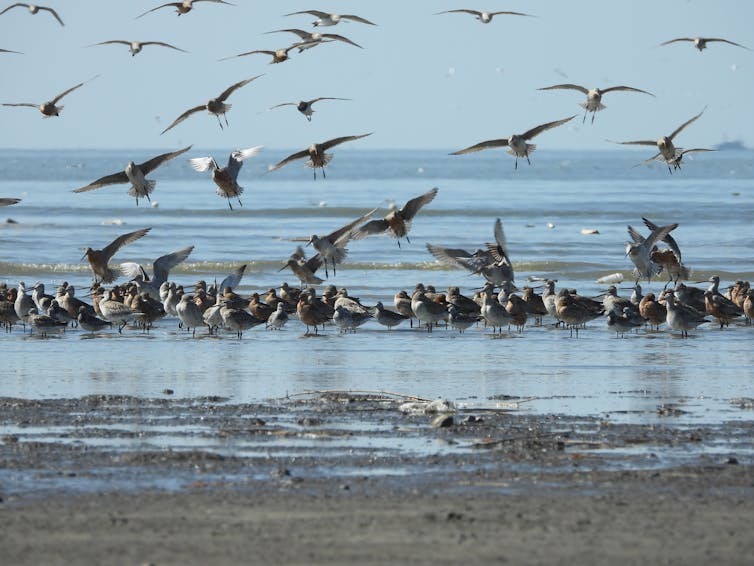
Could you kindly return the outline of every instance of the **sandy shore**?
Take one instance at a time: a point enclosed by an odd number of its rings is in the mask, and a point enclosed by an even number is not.
[[[514,564],[748,564],[754,552],[754,471],[748,453],[711,457],[694,447],[744,435],[750,439],[751,424],[739,423],[704,429],[668,426],[611,425],[595,420],[500,412],[479,416],[457,413],[449,427],[432,428],[430,415],[408,415],[389,409],[396,404],[363,400],[237,406],[221,400],[168,400],[100,397],[57,401],[0,400],[2,423],[22,423],[17,434],[2,436],[0,482],[0,564],[307,564],[332,563],[415,564],[504,562]],[[131,419],[142,423],[144,435],[159,417],[163,436],[168,415],[181,416],[178,434],[188,434],[211,414],[210,425],[202,430],[202,442],[227,441],[227,450],[155,450],[136,443],[125,450],[117,444],[130,432],[107,424]],[[406,443],[426,439],[448,447],[417,454],[404,450],[341,450],[327,444],[345,429],[351,430],[350,442],[356,447],[384,432]],[[316,432],[319,443],[314,454],[308,449],[275,453],[275,447]],[[57,439],[34,439],[23,431],[60,425],[78,423]],[[670,446],[689,452],[679,465],[656,464]],[[270,442],[265,454],[241,449],[250,436]],[[628,456],[619,449],[642,441],[650,445],[648,451]],[[155,489],[159,479],[172,481],[169,488]],[[354,419],[363,426],[354,434]]]

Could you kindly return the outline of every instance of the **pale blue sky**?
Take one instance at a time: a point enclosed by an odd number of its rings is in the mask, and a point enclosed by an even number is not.
[[[67,25],[63,28],[46,12],[33,16],[19,7],[0,16],[0,48],[22,51],[25,55],[0,54],[0,102],[45,102],[76,83],[102,75],[62,100],[65,108],[59,118],[43,119],[35,109],[0,107],[0,148],[178,148],[190,143],[203,148],[245,147],[262,144],[270,148],[299,148],[334,137],[371,132],[375,135],[351,144],[355,148],[429,148],[458,149],[488,139],[520,133],[536,125],[579,113],[570,124],[543,134],[535,140],[542,149],[614,148],[604,140],[652,139],[668,134],[707,105],[706,113],[675,140],[685,147],[703,147],[736,138],[754,147],[754,52],[719,43],[700,53],[688,42],[658,48],[659,42],[681,36],[723,37],[754,48],[754,1],[641,0],[600,2],[579,0],[393,1],[300,0],[283,2],[235,1],[235,6],[199,3],[190,14],[179,17],[168,7],[135,20],[136,15],[160,4],[159,0],[48,0]],[[345,23],[319,30],[344,35],[363,46],[363,50],[338,42],[311,49],[282,64],[269,65],[267,56],[256,55],[219,62],[220,58],[251,50],[282,48],[297,38],[291,34],[261,35],[266,31],[294,27],[311,30],[311,15],[281,17],[285,13],[306,9],[359,14],[379,26]],[[574,91],[536,91],[540,87],[564,82],[603,87],[623,84],[653,92],[657,98],[631,93],[609,93],[602,101],[609,109],[597,115],[594,125],[581,123],[581,94]],[[266,75],[230,96],[229,129],[221,131],[215,118],[200,112],[160,137],[159,132],[186,109],[205,102],[235,82],[262,73]],[[162,40],[187,50],[187,54],[150,45],[132,59],[125,46],[84,46],[110,39]],[[290,107],[267,111],[274,104],[321,96],[345,97],[354,100],[319,102],[311,124]],[[485,26],[466,14],[434,14],[450,8],[522,11],[538,17],[499,16]],[[0,2],[0,10],[13,2]]]

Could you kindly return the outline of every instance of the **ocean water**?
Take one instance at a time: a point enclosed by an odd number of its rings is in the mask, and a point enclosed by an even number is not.
[[[328,280],[370,305],[379,300],[391,308],[395,292],[422,282],[442,290],[457,284],[468,295],[483,284],[482,278],[437,264],[426,248],[426,243],[473,250],[492,240],[494,219],[501,218],[519,287],[530,278],[551,278],[586,295],[597,295],[606,289],[595,280],[618,271],[630,282],[632,266],[625,255],[628,224],[645,234],[643,215],[659,224],[680,223],[673,233],[697,282],[719,274],[725,286],[738,279],[754,279],[754,151],[703,153],[672,175],[663,164],[634,167],[648,155],[641,151],[538,152],[514,170],[512,158],[497,150],[456,157],[441,151],[365,151],[337,148],[325,180],[297,162],[269,174],[266,167],[289,153],[267,149],[244,165],[239,180],[246,190],[232,211],[215,193],[210,175],[193,172],[184,157],[214,155],[220,163],[227,159],[228,149],[194,149],[154,171],[153,205],[127,196],[127,185],[115,185],[76,195],[70,191],[123,168],[129,159],[140,163],[163,151],[0,151],[0,197],[22,197],[20,204],[0,210],[0,233],[0,280],[8,284],[44,282],[49,292],[66,279],[83,294],[92,278],[82,248],[102,248],[120,234],[149,226],[150,234],[121,250],[112,262],[136,261],[148,268],[159,255],[193,244],[190,258],[171,273],[171,279],[190,287],[197,279],[219,280],[243,263],[248,266],[238,293],[263,292],[284,282],[298,284],[290,270],[279,271],[301,238],[328,233],[377,206],[380,212],[438,186],[438,197],[417,214],[408,243],[379,235],[350,243],[348,258]],[[331,389],[384,390],[481,405],[502,394],[529,399],[520,410],[590,415],[603,414],[634,422],[656,422],[660,405],[679,404],[685,412],[677,422],[711,423],[752,418],[735,400],[754,397],[752,373],[754,328],[739,323],[721,331],[714,323],[701,327],[685,340],[663,328],[658,332],[639,331],[620,340],[598,319],[575,337],[546,321],[496,338],[481,326],[464,332],[440,329],[431,334],[405,324],[389,332],[373,321],[346,336],[329,326],[319,337],[304,336],[304,326],[294,319],[280,333],[253,328],[240,341],[233,335],[194,338],[179,330],[175,319],[165,319],[148,335],[132,329],[90,337],[76,329],[46,340],[20,332],[0,333],[0,395],[30,398],[69,397],[105,393],[151,396],[169,387],[179,396],[222,395],[237,401],[258,401],[301,391]],[[664,280],[643,284],[644,291],[661,291]]]

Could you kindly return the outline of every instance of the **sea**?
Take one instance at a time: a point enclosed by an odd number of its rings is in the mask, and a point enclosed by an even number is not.
[[[130,159],[139,164],[166,150],[0,150],[0,197],[21,197],[21,203],[0,210],[0,281],[10,286],[43,282],[48,293],[67,280],[84,297],[93,278],[82,249],[104,247],[120,234],[151,226],[150,234],[120,250],[111,263],[140,262],[149,273],[155,258],[186,246],[195,246],[187,261],[173,270],[169,278],[191,289],[197,280],[219,281],[242,264],[248,266],[237,292],[245,295],[299,282],[284,265],[290,254],[313,234],[326,235],[377,206],[375,218],[436,186],[438,197],[419,212],[405,241],[375,235],[349,244],[347,260],[326,280],[371,306],[380,300],[390,309],[397,290],[411,291],[419,282],[442,291],[453,285],[469,296],[485,283],[480,276],[439,264],[426,248],[427,243],[473,251],[492,241],[494,220],[501,219],[518,287],[540,285],[546,277],[593,298],[607,290],[602,277],[622,278],[620,294],[629,296],[633,267],[625,251],[629,225],[646,235],[643,216],[658,224],[679,223],[673,234],[692,273],[690,284],[706,289],[710,275],[719,274],[723,289],[739,279],[754,279],[754,151],[725,151],[687,155],[682,169],[670,173],[665,163],[641,164],[648,154],[634,150],[535,152],[528,163],[496,150],[458,157],[441,150],[355,150],[335,148],[335,159],[317,179],[299,160],[271,173],[267,169],[290,152],[266,149],[243,165],[240,175],[243,207],[217,196],[209,173],[196,173],[186,158],[212,155],[223,165],[231,148],[194,149],[156,169],[149,177],[158,182],[150,203],[127,196],[127,185],[114,185],[75,195],[72,190],[122,169]],[[351,334],[330,325],[312,337],[295,318],[279,333],[256,326],[238,339],[233,332],[210,336],[201,328],[195,338],[167,317],[147,334],[133,327],[90,335],[76,328],[48,338],[22,332],[20,325],[0,334],[0,397],[67,398],[104,394],[158,396],[169,390],[179,397],[222,396],[237,402],[257,402],[307,391],[388,391],[493,409],[499,399],[519,399],[521,412],[606,416],[619,421],[651,424],[668,418],[662,406],[682,407],[675,421],[690,426],[752,419],[754,328],[741,321],[721,330],[715,322],[701,326],[686,338],[664,327],[618,336],[599,318],[575,335],[546,318],[540,326],[530,320],[523,332],[508,330],[497,336],[481,324],[464,332],[440,328],[431,333],[406,323],[389,331],[371,320]],[[644,292],[661,292],[667,282],[662,276],[642,284]]]

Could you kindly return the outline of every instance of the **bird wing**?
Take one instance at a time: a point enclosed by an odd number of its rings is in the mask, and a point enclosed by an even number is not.
[[[190,165],[195,171],[202,172],[206,171],[209,169],[217,169],[218,166],[214,158],[210,156],[206,157],[192,158],[188,160]]]
[[[730,44],[736,46],[741,47],[745,49],[750,50],[749,48],[745,46],[738,43],[733,42],[729,40],[721,38],[706,38],[707,43],[708,42],[722,42]]]
[[[109,40],[101,42],[92,45],[89,47],[94,46],[116,44],[132,45],[131,44],[131,42],[126,40]]]
[[[319,18],[329,18],[330,14],[321,11],[315,10],[304,10],[286,14],[283,16],[289,16],[301,14],[309,14],[315,16]]]
[[[683,37],[681,38],[677,38],[663,42],[659,45],[662,46],[678,42],[686,41],[693,42],[695,38],[687,37]]]
[[[719,151],[715,149],[703,148],[690,148],[688,149],[683,149],[680,153],[680,155],[684,155],[688,153],[697,152],[710,152]]]
[[[138,166],[144,175],[146,175],[167,161],[188,151],[192,146],[190,145],[186,147],[176,151],[163,154],[157,156],[139,165]]]
[[[84,83],[82,82],[68,89],[62,93],[58,95],[52,100],[52,104],[56,104],[58,101],[71,92],[82,86]]]
[[[124,170],[120,172],[105,176],[83,187],[73,190],[74,193],[79,193],[88,191],[114,184],[128,183],[129,180]]]
[[[574,84],[568,83],[566,84],[562,84],[554,85],[547,87],[540,88],[537,90],[546,90],[561,89],[565,89],[576,90],[584,94],[588,94],[588,89],[582,86]]]
[[[665,237],[673,230],[678,227],[678,223],[674,223],[669,225],[655,228],[647,238],[644,242],[649,249],[658,241],[664,240]]]
[[[42,10],[47,11],[52,14],[55,18],[60,24],[61,26],[65,26],[65,25],[60,17],[57,12],[53,9],[49,7],[39,6],[39,9]]]
[[[647,91],[627,86],[614,86],[602,90],[601,92],[604,94],[608,92],[615,91],[626,91],[637,92],[647,94],[654,97],[655,95]]]
[[[334,244],[339,247],[345,246],[349,239],[351,239],[351,235],[355,227],[369,219],[377,210],[377,207],[349,223],[338,229],[326,236],[327,239]]]
[[[145,228],[119,236],[107,246],[100,251],[108,261],[120,248],[139,239],[148,233],[152,228]]]
[[[499,218],[497,218],[494,225],[493,231],[496,244],[496,253],[503,259],[509,262],[509,259],[507,255],[507,241],[503,229],[501,221]],[[501,262],[501,259],[496,260]]]
[[[226,288],[234,289],[239,285],[244,273],[247,266],[248,265],[244,264],[225,277],[222,281],[218,290],[218,294],[222,295]]]
[[[342,19],[346,19],[366,24],[371,25],[376,25],[374,23],[359,16],[346,14],[343,14],[339,16]]]
[[[268,169],[268,172],[276,170],[281,168],[290,162],[299,159],[309,156],[308,149],[306,149],[290,155]]]
[[[180,7],[181,6],[181,2],[173,2],[169,3],[166,3],[149,10],[141,14],[134,19],[138,19],[149,13],[156,11],[162,8],[172,6],[176,7]]]
[[[382,233],[389,229],[389,223],[384,219],[380,219],[378,220],[373,220],[366,223],[353,232],[352,239],[358,240],[370,235]]]
[[[287,32],[292,33],[296,35],[303,40],[306,40],[311,38],[313,34],[304,30],[296,28],[289,28],[285,29],[274,30],[269,32],[263,34],[270,34],[274,33]]]
[[[492,148],[508,146],[508,139],[501,139],[489,140],[481,142],[467,148],[453,152],[449,155],[460,155],[480,151],[485,149]]]
[[[254,54],[265,54],[273,56],[275,55],[275,51],[263,50],[255,50],[246,52],[236,55],[222,58],[217,61],[222,61],[230,59],[249,55]]]
[[[645,239],[638,231],[631,226],[630,225],[627,227],[630,238],[631,237],[635,244],[640,244],[644,243]]]
[[[413,220],[413,218],[423,206],[432,201],[436,196],[439,189],[436,187],[426,193],[418,197],[409,200],[400,211],[401,216],[407,221]]]
[[[133,262],[124,262],[119,265],[120,273],[125,277],[130,280],[141,278],[142,281],[148,281],[150,280],[148,275],[144,269],[140,264]]]
[[[521,13],[513,11],[498,11],[494,12],[490,12],[489,14],[490,16],[501,15],[513,15],[520,16],[535,17],[533,16],[525,13]]]
[[[638,141],[631,141],[617,142],[612,142],[624,145],[643,145],[656,146],[657,144],[656,140],[640,140]]]
[[[543,124],[535,127],[522,134],[521,137],[528,140],[536,136],[545,131],[559,126],[566,123],[575,117],[575,115],[571,116],[571,117]]]
[[[24,7],[28,8],[28,4],[24,3],[15,3],[0,11],[0,15],[1,15],[15,7]]]
[[[20,106],[36,108],[38,107],[38,105],[33,103],[3,103],[2,106],[15,107],[20,107]]]
[[[323,260],[321,254],[317,253],[305,262],[303,265],[307,268],[314,274],[323,264]]]
[[[666,234],[662,240],[667,244],[678,259],[680,264],[682,258],[680,249],[676,241],[670,234]],[[642,217],[643,222],[649,230],[654,231],[660,227],[644,217]]]
[[[225,101],[234,91],[242,87],[258,78],[263,75],[258,75],[247,79],[243,80],[230,86],[217,97],[217,100],[221,101]]]
[[[141,44],[142,46],[151,45],[156,45],[165,47],[180,51],[186,53],[188,52],[168,43],[163,42],[159,41],[148,41],[146,42],[142,42]]]
[[[475,272],[483,268],[489,264],[488,258],[480,257],[476,257],[470,254],[464,249],[445,248],[427,243],[426,246],[428,250],[439,262],[449,266],[464,269],[470,271]]]
[[[341,35],[335,34],[326,33],[321,35],[322,37],[334,40],[342,41],[357,47],[363,49],[363,47],[347,38]]]
[[[451,13],[465,13],[473,15],[479,17],[481,17],[481,12],[476,10],[466,9],[454,9],[452,10],[448,10],[437,13],[438,15],[440,14]]]
[[[672,141],[675,136],[679,134],[682,130],[692,123],[700,117],[706,109],[706,105],[705,107],[701,112],[684,123],[675,130],[669,137]]]
[[[260,150],[263,146],[256,146],[243,150],[234,150],[230,155],[226,166],[226,170],[233,180],[236,180],[242,166],[242,162],[246,159],[258,154]]]
[[[319,101],[326,100],[338,100],[351,101],[352,99],[345,98],[329,97],[319,97],[308,101],[308,104],[311,105]],[[295,105],[298,103],[292,103]]]
[[[296,106],[299,104],[296,102],[285,102],[287,103],[283,103],[275,105],[269,108],[270,110],[273,109],[285,106]]]
[[[160,135],[161,135],[168,131],[186,119],[193,114],[202,110],[206,109],[206,104],[202,104],[186,111],[176,118],[173,123],[163,130]]]
[[[327,141],[320,144],[322,151],[324,151],[342,143],[359,139],[366,137],[372,134],[372,132],[360,135],[348,136],[341,137],[332,139]]]
[[[160,283],[166,281],[170,270],[185,260],[193,250],[195,246],[189,246],[160,257],[153,262],[153,279],[160,282]]]

